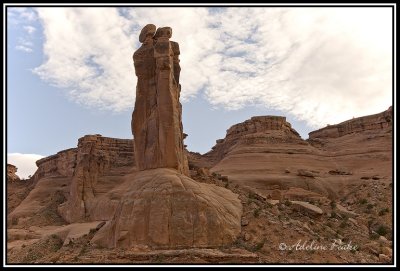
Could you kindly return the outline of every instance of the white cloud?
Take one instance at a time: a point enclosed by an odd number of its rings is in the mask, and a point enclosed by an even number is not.
[[[17,170],[16,174],[22,179],[23,178],[27,179],[29,175],[33,175],[37,169],[36,162],[38,160],[44,157],[44,156],[36,154],[30,154],[14,153],[10,153],[7,155],[8,159],[8,163],[16,166]]]
[[[31,22],[36,20],[37,18],[37,16],[34,10],[35,9],[23,7],[7,7],[7,16],[11,18],[11,22],[14,23],[20,23],[21,21],[22,20],[26,22],[27,21]]]
[[[289,113],[315,127],[336,123],[352,117],[375,113],[385,109],[391,104],[391,9],[379,8],[230,8],[224,9],[186,8],[132,8],[128,9],[102,8],[43,8],[36,11],[43,25],[45,38],[44,50],[47,60],[34,71],[42,78],[58,86],[70,89],[70,95],[75,101],[88,105],[117,111],[132,110],[136,81],[131,56],[138,46],[138,33],[145,24],[153,23],[159,26],[171,26],[173,30],[173,40],[179,41],[181,49],[181,68],[182,99],[187,100],[203,89],[212,105],[232,109],[237,109],[250,104],[258,104]]]
[[[33,51],[30,47],[28,47],[21,45],[17,45],[15,48],[18,50],[23,51],[29,53]]]
[[[29,25],[22,25],[28,23],[30,24],[37,20],[37,16],[35,10],[31,8],[19,7],[14,7],[12,8],[7,8],[7,23],[19,27],[24,30],[27,34],[22,34],[22,36],[18,37],[17,46],[16,44],[15,49],[28,53],[33,52],[33,46],[34,46],[32,41],[33,35],[36,30],[35,26]]]
[[[23,27],[26,32],[28,32],[28,34],[33,34],[36,30],[36,28],[32,26],[28,25]]]
[[[30,40],[20,37],[19,36],[17,43],[18,44],[14,47],[18,50],[23,51],[29,53],[33,52],[33,48],[34,44]]]

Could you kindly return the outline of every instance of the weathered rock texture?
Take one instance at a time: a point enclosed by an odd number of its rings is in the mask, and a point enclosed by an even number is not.
[[[228,177],[230,182],[248,187],[266,196],[270,196],[278,190],[284,198],[291,199],[289,189],[293,187],[309,192],[295,196],[300,200],[307,200],[316,193],[321,196],[333,199],[349,193],[353,187],[360,185],[360,178],[367,176],[379,175],[389,181],[391,177],[392,126],[391,122],[392,110],[390,109],[382,113],[351,120],[327,128],[329,132],[321,130],[310,133],[310,140],[304,140],[293,130],[283,117],[254,117],[227,130],[227,136],[223,139],[219,139],[211,151],[202,156],[191,153],[189,157],[195,159],[190,162],[191,166],[210,166],[211,171]]]
[[[220,246],[232,243],[240,232],[240,223],[242,206],[238,196],[227,189],[207,184],[199,183],[188,177],[189,169],[183,142],[184,135],[182,130],[179,76],[179,47],[177,43],[169,41],[173,30],[168,27],[159,28],[155,33],[155,25],[147,25],[141,32],[139,39],[143,44],[134,54],[133,58],[138,79],[135,107],[132,120],[132,129],[134,138],[136,165],[139,172],[130,176],[125,176],[125,182],[108,193],[94,204],[95,208],[88,212],[97,219],[96,211],[105,209],[109,206],[113,206],[115,211],[107,224],[95,236],[92,242],[105,247],[120,247],[149,246],[155,248],[206,247]],[[72,206],[80,206],[76,202]]]
[[[131,247],[140,245],[161,248],[198,247],[208,247],[219,246],[232,243],[240,232],[240,222],[242,207],[237,195],[228,190],[218,186],[199,183],[171,169],[160,168],[138,172],[130,180],[114,190],[111,194],[118,195],[123,195],[112,220],[105,225],[94,238],[92,242],[105,247]]]
[[[227,130],[225,138],[216,140],[216,144],[211,151],[200,157],[194,153],[190,153],[191,163],[197,166],[213,166],[220,161],[236,148],[240,146],[250,146],[256,144],[260,145],[261,144],[267,145],[268,144],[276,145],[288,143],[305,144],[297,132],[292,128],[290,123],[287,122],[285,117],[277,116],[257,116],[243,122],[236,124],[231,127]]]
[[[56,176],[63,176],[68,177],[72,177],[75,169],[76,163],[77,148],[71,148],[66,150],[61,151],[54,155],[49,156],[36,161],[36,164],[38,168],[32,178],[36,181],[43,177]]]
[[[17,167],[11,164],[7,164],[7,180],[11,182],[18,181],[21,179],[16,175],[17,169]]]
[[[126,140],[109,138],[98,135],[88,135],[79,139],[76,157],[76,165],[71,182],[70,191],[67,202],[59,206],[59,211],[63,218],[68,222],[75,222],[88,220],[90,216],[89,207],[90,203],[94,200],[97,193],[96,188],[101,176],[108,172],[114,167],[133,166],[132,140]]]
[[[104,137],[100,135],[87,135],[79,139],[77,148],[68,149],[37,161],[38,168],[33,177],[36,186],[21,203],[9,216],[10,220],[15,224],[22,226],[26,224],[33,225],[42,224],[41,220],[47,216],[53,219],[57,218],[59,222],[64,219],[68,222],[94,220],[91,203],[122,182],[121,177],[132,171],[134,163],[133,143],[132,139],[120,139]],[[101,211],[110,218],[112,211],[106,212],[113,206],[109,206]],[[40,215],[40,220],[28,219]]]
[[[326,127],[309,133],[309,139],[324,138],[335,138],[343,136],[349,134],[353,133],[357,133],[370,130],[379,130],[390,129],[392,125],[392,108],[390,105],[389,109],[381,113],[351,119],[335,125],[329,125]]]
[[[153,255],[145,261],[151,263],[162,261],[158,248],[172,249],[161,255],[172,255],[170,263],[194,262],[205,263],[206,258],[195,259],[185,254],[191,246],[205,247],[225,244],[223,252],[233,247],[228,245],[241,230],[233,248],[241,254],[248,250],[256,251],[260,259],[254,258],[254,262],[333,262],[376,262],[388,253],[387,263],[391,261],[392,235],[392,143],[392,125],[374,125],[367,129],[330,137],[315,137],[304,141],[283,121],[280,126],[271,124],[283,118],[257,117],[233,127],[224,140],[218,140],[216,147],[205,155],[188,152],[192,175],[196,182],[172,169],[162,168],[136,172],[134,166],[133,141],[104,138],[100,136],[88,136],[81,139],[78,147],[40,161],[36,176],[41,175],[37,182],[11,182],[7,183],[8,205],[8,260],[15,262],[67,262],[96,262],[143,263],[145,255]],[[276,249],[280,243],[292,244],[302,239],[334,240],[340,229],[340,235],[362,245],[358,253],[333,252],[329,254],[315,252],[316,258],[309,259],[309,253],[289,255],[283,259],[280,251]],[[62,214],[66,219],[82,221],[69,224],[56,211],[65,196],[72,208],[80,215]],[[46,249],[53,244],[45,238],[58,236],[60,246],[75,238],[73,246],[64,246],[56,252]],[[389,231],[376,242],[368,244],[383,224]],[[39,251],[45,255],[42,259],[29,259]],[[223,188],[224,186],[238,194],[243,205],[239,204],[235,194]],[[358,121],[366,124],[370,116]],[[229,262],[242,262],[238,257]],[[130,249],[122,250],[111,247],[125,247]],[[97,244],[111,249],[96,248]],[[210,251],[203,248],[195,248],[199,251]],[[24,187],[30,183],[35,189]],[[183,256],[174,256],[180,250]],[[212,256],[214,262],[222,261]],[[211,168],[196,168],[200,165]],[[73,196],[82,200],[73,201]],[[21,195],[12,200],[16,193]],[[390,110],[383,115],[391,115]],[[140,253],[135,256],[129,253]]]
[[[156,29],[155,25],[148,24],[141,32],[139,39],[143,44],[134,54],[133,57],[136,75],[138,78],[136,90],[136,96],[135,107],[132,116],[132,132],[134,136],[135,147],[136,165],[139,170],[158,168],[172,168],[183,174],[188,175],[188,165],[186,156],[184,151],[182,121],[181,122],[182,109],[179,99],[181,87],[179,83],[179,75],[180,71],[179,60],[179,56],[180,52],[178,43],[169,40],[172,35],[172,30],[169,26]]]

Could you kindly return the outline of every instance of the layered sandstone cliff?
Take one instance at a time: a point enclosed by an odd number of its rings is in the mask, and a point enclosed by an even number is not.
[[[240,148],[256,145],[258,146],[263,145],[276,146],[280,143],[285,144],[290,143],[305,144],[297,132],[292,128],[290,123],[287,122],[285,117],[279,116],[255,116],[248,120],[234,125],[227,130],[225,138],[217,140],[215,145],[211,151],[202,156],[196,155],[196,153],[189,153],[189,163],[201,167],[211,167],[215,165],[225,157],[232,152],[237,152]]]
[[[196,166],[212,166],[211,171],[224,175],[232,182],[250,187],[267,196],[277,194],[297,197],[287,189],[293,186],[303,190],[303,198],[315,193],[325,197],[335,198],[342,194],[346,194],[349,188],[348,184],[356,185],[361,180],[376,175],[383,176],[379,178],[391,179],[392,145],[392,107],[386,111],[378,114],[350,120],[315,131],[310,133],[310,139],[306,140],[301,139],[297,132],[293,130],[283,117],[254,117],[242,123],[234,125],[228,130],[225,138],[218,140],[212,151],[202,156],[194,153],[188,156],[194,158],[192,164]]]
[[[128,167],[133,167],[133,144],[132,140],[126,140],[109,138],[98,135],[88,135],[79,139],[76,157],[76,167],[71,181],[70,190],[68,197],[68,201],[62,204],[59,208],[59,212],[64,219],[69,222],[74,222],[87,220],[90,215],[87,204],[94,200],[100,177],[105,175],[110,172],[113,168]]]
[[[392,108],[390,105],[389,109],[377,114],[370,115],[351,119],[340,123],[335,125],[329,125],[326,127],[309,133],[309,139],[324,138],[335,138],[343,136],[349,134],[354,133],[358,133],[370,130],[372,131],[383,130],[391,129],[393,115]]]
[[[86,135],[78,140],[78,144],[77,148],[68,149],[37,161],[38,168],[33,177],[36,186],[14,211],[9,216],[10,220],[15,224],[23,225],[27,223],[34,226],[37,220],[28,219],[29,217],[38,216],[46,217],[43,213],[48,213],[51,208],[50,216],[56,218],[60,213],[62,218],[57,218],[62,223],[63,219],[68,222],[86,220],[86,214],[85,207],[93,196],[102,194],[106,192],[111,188],[120,183],[120,176],[132,171],[134,164],[133,141],[129,139],[120,139],[105,137],[98,135]],[[59,207],[57,211],[59,203],[63,203]]]

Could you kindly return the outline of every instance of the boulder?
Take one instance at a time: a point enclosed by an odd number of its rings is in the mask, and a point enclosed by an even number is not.
[[[120,201],[112,220],[102,227],[94,237],[91,242],[103,247],[131,247],[139,245],[145,245],[154,248],[212,247],[216,247],[232,243],[241,230],[241,221],[242,207],[237,195],[224,188],[209,184],[199,183],[171,169],[161,169],[148,170],[139,172],[134,176]]]
[[[307,202],[299,201],[290,201],[292,204],[293,209],[297,210],[298,211],[304,212],[314,216],[318,216],[323,214],[323,210],[320,208]]]

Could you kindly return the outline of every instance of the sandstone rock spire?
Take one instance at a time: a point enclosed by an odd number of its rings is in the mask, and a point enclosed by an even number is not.
[[[142,170],[158,168],[172,168],[183,174],[188,175],[188,165],[184,150],[183,141],[182,114],[182,107],[179,101],[180,91],[179,76],[180,72],[179,59],[180,52],[178,43],[169,40],[172,35],[172,29],[169,27],[161,27],[156,30],[156,26],[152,24],[148,24],[142,30],[139,37],[139,41],[142,42],[142,46],[133,54],[133,58],[136,76],[138,77],[136,92],[136,96],[135,107],[132,116],[132,132],[134,136],[134,140],[136,164],[138,170]]]
[[[133,54],[135,70],[138,78],[135,107],[132,118],[132,131],[134,136],[135,160],[138,170],[125,177],[126,181],[105,195],[97,204],[96,210],[115,205],[113,217],[97,233],[90,242],[103,247],[127,247],[146,246],[154,248],[173,249],[192,247],[213,247],[231,244],[240,233],[241,225],[242,204],[237,195],[227,189],[209,184],[199,183],[188,177],[189,173],[187,159],[184,151],[181,115],[182,111],[179,101],[179,44],[169,41],[173,30],[169,27],[158,28],[155,33],[155,25],[148,24],[144,27],[138,39],[144,44]]]

